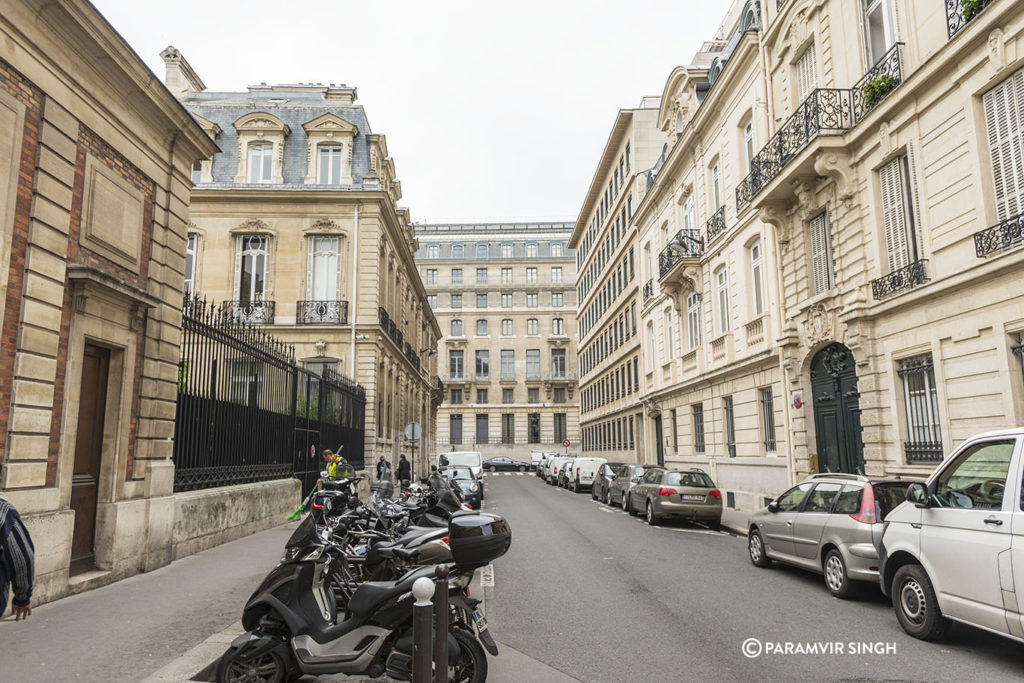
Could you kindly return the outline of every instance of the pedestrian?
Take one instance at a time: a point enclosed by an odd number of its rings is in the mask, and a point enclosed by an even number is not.
[[[16,509],[0,497],[0,617],[6,609],[9,583],[13,585],[12,611],[17,622],[31,615],[31,597],[34,585],[34,548],[31,538]]]
[[[411,464],[402,453],[399,463],[398,462],[397,474],[399,482],[403,482],[411,480]]]
[[[384,455],[381,455],[377,464],[376,469],[377,480],[385,480],[390,479],[391,469],[390,463],[386,459]]]

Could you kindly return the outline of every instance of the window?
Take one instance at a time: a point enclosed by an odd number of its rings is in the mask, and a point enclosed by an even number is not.
[[[462,389],[452,389],[451,392],[451,404],[458,405],[462,404]]]
[[[487,268],[476,268],[476,282],[479,284],[486,284],[488,280],[488,273]]]
[[[272,157],[273,145],[270,143],[257,143],[249,145],[249,170],[248,181],[251,183],[269,183],[271,180],[272,166]]]
[[[924,354],[899,361],[898,374],[902,379],[908,439],[904,446],[908,462],[937,462],[942,460],[942,450],[937,393],[931,354]]]
[[[268,252],[268,240],[266,236],[260,235],[242,235],[239,239],[239,270],[237,274],[237,299],[240,303],[245,304],[263,301],[265,296]]]
[[[749,248],[749,254],[751,273],[751,294],[753,301],[753,313],[758,316],[764,312],[764,307],[762,287],[762,274],[763,264],[761,244],[760,240],[756,240]]]
[[[671,416],[672,436],[672,445],[673,449],[677,454],[679,449],[678,444],[678,433],[677,410],[672,408],[670,412]]]
[[[808,46],[797,60],[795,65],[796,73],[796,96],[797,102],[802,102],[817,87],[816,65],[814,43]]]
[[[562,267],[553,267],[551,270],[551,281],[554,283],[562,283]]]
[[[743,150],[744,152],[746,172],[749,173],[752,167],[752,162],[755,155],[755,144],[752,120],[748,120],[745,125],[743,131]]]
[[[489,378],[489,350],[477,350],[475,353],[475,378],[478,380],[484,380]]]
[[[528,388],[528,403],[533,404],[539,403],[539,388]]]
[[[461,243],[455,243],[451,245],[451,258],[455,259],[459,259],[464,258],[465,245]]]
[[[478,293],[476,296],[476,307],[480,309],[487,308],[487,293]]]
[[[451,269],[451,280],[452,284],[461,284],[463,281],[463,272],[461,268],[456,269]]]
[[[433,285],[437,283],[437,269],[428,269],[426,272],[426,284]]]
[[[721,169],[720,162],[716,159],[711,168],[711,200],[713,209],[717,211],[722,205],[721,178]]]
[[[537,268],[533,267],[526,268],[526,279],[527,283],[537,283]]]
[[[531,307],[533,308],[537,307],[538,303],[538,295],[535,293],[527,293],[527,307]]]
[[[427,246],[427,258],[434,259],[439,258],[439,244],[431,244]]]
[[[261,377],[263,364],[255,361],[234,360],[230,364],[230,402],[256,407],[260,394]]]
[[[561,443],[567,436],[566,421],[566,413],[554,413],[554,443]]]
[[[341,185],[342,158],[342,147],[333,145],[329,146],[323,145],[318,148],[319,174],[319,184],[326,185]]]
[[[686,299],[686,309],[688,340],[688,348],[693,349],[698,348],[701,344],[701,313],[700,309],[701,301],[700,295],[695,292],[691,292]]]
[[[527,320],[527,335],[535,335],[539,334],[539,329],[538,320],[535,318],[531,318]]]
[[[563,253],[563,244],[555,242],[557,243],[551,243],[550,248],[552,258],[553,257],[562,257]]]
[[[525,249],[526,257],[533,258],[538,256],[538,247],[537,243],[529,243],[525,245]]]
[[[730,395],[723,399],[723,405],[725,425],[725,432],[727,451],[729,457],[736,457],[737,454],[736,449],[735,424],[733,399]]]
[[[508,259],[513,258],[513,245],[506,243],[500,245],[500,255],[502,259]]]
[[[453,414],[455,415],[450,415],[450,443],[454,445],[458,445],[462,443],[463,422],[462,415]]]
[[[510,404],[514,403],[514,388],[502,388],[502,402],[505,404]]]
[[[675,356],[674,321],[673,323],[672,309],[668,308],[663,313],[664,318],[665,340],[665,357],[663,360],[664,363],[670,362]]]
[[[449,374],[452,379],[463,379],[464,371],[464,352],[461,350],[449,350]]]
[[[717,286],[717,296],[719,312],[719,332],[723,334],[730,330],[730,318],[728,284],[727,272],[724,265],[717,270],[715,274]]]
[[[502,349],[500,353],[501,365],[501,380],[504,381],[515,380],[515,367],[514,350],[508,349]]]
[[[1024,100],[1024,69],[1020,69],[987,93],[982,98],[985,117],[998,221],[1003,221],[1024,213],[1024,116],[1022,112]]]
[[[508,284],[512,282],[512,268],[501,268],[501,280],[502,284]]]
[[[476,438],[475,442],[479,444],[484,444],[489,443],[489,417],[487,413],[481,414],[477,413],[476,416]]]
[[[187,240],[184,279],[184,291],[186,296],[196,291],[197,264],[197,251],[198,235],[194,233],[189,233]]]
[[[553,318],[552,323],[552,335],[564,335],[564,318]]]
[[[801,506],[808,493],[814,485],[812,481],[811,483],[803,483],[796,486],[784,493],[777,499],[778,509],[781,512],[790,512],[797,511]]]
[[[874,65],[882,58],[895,41],[894,21],[892,0],[863,0],[865,43],[868,64]]]
[[[501,293],[501,304],[502,308],[512,308],[512,293]]]
[[[761,399],[762,427],[764,438],[764,442],[766,453],[772,455],[776,454],[775,421],[772,389],[769,387],[760,390]]]
[[[696,229],[695,205],[694,196],[691,192],[682,203],[682,226],[684,230],[692,230]]]
[[[555,292],[557,293],[552,293],[552,307],[563,307],[563,294],[559,292]]]
[[[935,483],[935,493],[944,507],[983,510],[1001,510],[1006,479],[1008,475],[1015,444],[1014,440],[982,442],[969,447],[959,455],[954,463],[942,471]]]
[[[526,349],[526,365],[527,381],[535,381],[540,379],[540,349]]]
[[[336,301],[338,297],[339,273],[338,265],[339,255],[339,237],[313,236],[311,240],[308,261],[309,274],[307,278],[307,299],[311,301]]]
[[[432,310],[436,308],[437,300],[437,295],[427,295],[427,301],[428,305]]]
[[[476,334],[479,336],[485,336],[488,334],[487,325],[487,319],[478,319],[476,323]]]
[[[488,404],[488,389],[476,389],[476,404]]]
[[[451,308],[456,309],[462,309],[462,294],[451,294]]]
[[[910,191],[910,176],[907,156],[903,155],[885,164],[879,171],[879,176],[882,193],[882,208],[889,272],[895,272],[919,260],[918,242],[913,218]]]
[[[645,343],[647,349],[656,349],[653,328],[653,321],[648,321],[645,336]],[[647,372],[652,372],[654,369],[654,364],[653,353],[645,353],[645,368]]]
[[[477,258],[489,258],[489,243],[476,243],[475,253]]]
[[[703,403],[692,404],[693,435],[694,441],[694,449],[696,453],[705,453],[705,435],[704,418]]]
[[[528,443],[532,444],[539,443],[541,439],[540,428],[540,413],[528,413]]]
[[[451,319],[451,336],[455,337],[459,337],[463,335],[463,321],[460,319]]]
[[[811,219],[809,226],[811,247],[812,273],[814,293],[818,294],[832,289],[835,285],[834,265],[831,240],[830,225],[827,212],[823,212]]]
[[[833,504],[842,486],[841,484],[825,483],[819,483],[808,497],[803,509],[804,513],[829,513],[832,509]]]
[[[560,388],[554,388],[553,393],[553,403],[560,404],[566,402],[566,392],[565,388],[558,387]]]
[[[513,444],[515,431],[514,426],[514,414],[506,414],[501,414],[501,442],[504,444]]]
[[[566,376],[566,349],[554,349],[551,351],[552,377],[556,379],[564,379]]]
[[[513,323],[512,319],[503,319],[501,325],[501,334],[504,336],[512,336],[514,332],[513,331]]]
[[[191,174],[191,179],[194,185],[200,183],[201,180],[202,160],[198,160],[193,163]]]

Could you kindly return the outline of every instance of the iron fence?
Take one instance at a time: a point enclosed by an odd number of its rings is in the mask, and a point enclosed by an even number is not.
[[[240,323],[273,324],[275,313],[275,301],[250,301],[230,300],[223,302],[221,307],[224,313],[234,321]]]
[[[348,301],[314,300],[298,301],[296,309],[296,324],[348,324]]]
[[[717,236],[724,233],[726,229],[725,212],[725,206],[721,205],[711,216],[706,223],[706,244],[710,244]]]
[[[643,286],[642,292],[643,300],[645,303],[653,296],[654,292],[653,285],[653,279],[649,279]]]
[[[997,252],[1005,250],[1019,245],[1024,244],[1024,212],[1007,219],[974,234],[976,253],[978,257],[985,257]]]
[[[871,67],[859,81],[852,87],[853,125],[857,124],[871,112],[885,97],[902,83],[902,68],[901,51],[904,43],[895,43],[877,63]]]
[[[878,300],[915,287],[928,281],[926,268],[928,259],[921,259],[877,279],[873,280],[871,284],[873,297]]]

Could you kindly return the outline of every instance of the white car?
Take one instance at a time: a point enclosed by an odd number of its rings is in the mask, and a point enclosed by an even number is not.
[[[568,488],[575,492],[579,492],[583,490],[589,490],[593,485],[596,474],[601,465],[607,462],[605,458],[591,457],[577,458],[573,464],[573,470],[568,477]]]
[[[438,468],[447,466],[464,467],[468,467],[472,470],[475,477],[479,479],[482,474],[482,453],[473,451],[454,451],[437,454],[437,463]]]
[[[897,618],[907,634],[929,641],[944,636],[952,619],[1024,642],[1024,518],[1022,489],[1024,474],[1024,428],[978,434],[962,443],[923,484],[914,482],[907,490],[907,500],[888,514],[879,552],[881,589],[892,599]]]
[[[566,462],[572,459],[572,458],[564,456],[557,456],[553,458],[549,458],[547,467],[545,480],[550,485],[557,485],[559,472]]]

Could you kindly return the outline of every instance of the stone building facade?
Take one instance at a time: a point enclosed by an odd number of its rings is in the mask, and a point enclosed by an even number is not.
[[[166,81],[221,151],[194,167],[185,289],[222,304],[230,315],[262,325],[279,340],[295,346],[298,362],[315,372],[328,368],[356,381],[366,389],[365,460],[370,464],[383,454],[394,464],[401,453],[412,458],[414,445],[405,440],[404,429],[409,422],[423,424],[422,446],[415,444],[415,471],[422,472],[434,440],[433,427],[441,393],[432,354],[441,335],[414,263],[416,240],[408,210],[397,205],[403,193],[383,134],[373,133],[352,86],[307,84],[250,86],[245,92],[207,92],[186,60],[172,46],[162,53],[167,68]]]
[[[525,459],[531,450],[564,450],[562,442],[568,438],[574,451],[579,443],[576,338],[575,256],[569,245],[571,223],[490,223],[486,224],[418,224],[415,231],[419,241],[418,266],[443,334],[436,349],[445,389],[444,401],[436,417],[439,449],[480,450],[486,457],[501,454]]]
[[[58,3],[11,0],[0,14],[0,314],[3,330],[0,342],[0,494],[19,509],[36,542],[36,603],[164,565],[172,559],[174,510],[172,443],[191,166],[195,160],[212,155],[216,146],[91,4],[83,0]]]
[[[646,97],[638,108],[619,110],[576,222],[570,244],[576,250],[579,341],[578,352],[581,369],[580,414],[584,452],[619,462],[639,462],[660,457],[656,450],[645,449],[644,419],[641,404],[643,355],[648,352],[640,336],[642,266],[634,215],[643,195],[646,172],[657,163],[665,141],[656,126],[660,99]]]

